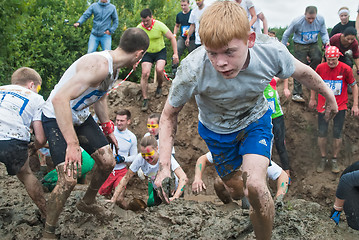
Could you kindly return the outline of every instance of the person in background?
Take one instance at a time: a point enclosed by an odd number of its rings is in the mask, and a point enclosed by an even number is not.
[[[325,22],[323,17],[317,14],[317,8],[314,6],[308,6],[305,10],[305,14],[293,20],[288,27],[284,33],[282,39],[282,44],[287,45],[289,37],[293,32],[294,52],[294,56],[305,65],[308,61],[307,57],[309,57],[310,63],[309,65],[314,71],[321,62],[322,58],[322,54],[319,48],[318,43],[318,35],[320,34],[324,45],[329,45],[329,36],[326,27]],[[294,86],[293,91],[292,100],[296,102],[305,102],[303,95],[302,84],[294,78]]]
[[[190,24],[190,26],[187,37],[186,38],[185,44],[186,46],[190,46],[190,39],[193,33],[195,33],[195,48],[201,46],[201,40],[199,34],[198,35],[199,25],[200,19],[207,6],[204,4],[204,0],[196,0],[196,3],[197,7],[191,11],[190,17],[188,21]]]
[[[334,26],[329,35],[330,38],[334,35],[338,33],[343,33],[346,28],[351,27],[355,28],[355,21],[351,21],[349,20],[350,14],[350,12],[348,8],[346,7],[341,7],[338,12],[338,14],[340,18],[340,22]]]
[[[338,48],[334,46],[331,46],[326,48],[325,54],[327,61],[318,65],[316,71],[333,92],[335,96],[339,111],[333,120],[333,141],[331,165],[331,171],[334,173],[339,173],[340,169],[338,165],[337,159],[342,141],[342,137],[341,137],[347,109],[348,96],[347,89],[348,85],[352,88],[353,104],[351,111],[352,116],[359,116],[358,101],[358,88],[351,69],[349,66],[339,61],[340,52]],[[318,94],[318,105],[316,101],[316,92],[312,90],[310,98],[309,107],[314,108],[317,104],[318,118],[318,143],[321,155],[321,159],[316,169],[317,173],[321,173],[325,170],[325,166],[328,161],[327,156],[327,149],[326,151],[328,128],[329,122],[324,119],[324,112],[326,108],[326,100],[322,95]]]
[[[177,14],[176,17],[176,22],[173,33],[176,38],[178,30],[180,30],[180,34],[177,40],[177,47],[179,60],[187,47],[188,53],[189,53],[193,51],[196,47],[195,44],[195,36],[196,35],[192,34],[189,39],[189,44],[190,45],[186,46],[185,41],[186,41],[189,30],[191,24],[189,22],[189,18],[192,11],[189,6],[189,0],[181,0],[181,7],[182,11]],[[178,64],[174,64],[173,66],[172,64],[172,69],[173,77],[174,77],[177,70]]]
[[[74,27],[76,28],[80,26],[89,18],[94,15],[93,21],[93,25],[88,44],[88,54],[96,51],[99,45],[101,45],[102,50],[111,50],[112,38],[111,36],[118,27],[118,17],[116,7],[112,4],[110,4],[110,0],[97,0],[99,1],[90,5],[90,6],[84,13],[76,23],[74,23]]]
[[[137,155],[138,154],[137,147],[137,139],[135,135],[128,128],[131,122],[131,114],[129,110],[125,109],[121,109],[116,112],[116,124],[114,134],[118,144],[118,150],[113,149],[113,154],[116,160],[116,164],[113,170],[99,190],[99,194],[104,196],[110,199],[114,190],[124,176],[127,172],[127,164],[130,164]]]
[[[348,226],[355,230],[359,230],[359,160],[345,169],[341,175],[338,186],[336,192],[336,196],[334,204],[330,214],[330,218],[338,225],[340,220],[340,215],[343,210],[345,211],[346,219]]]
[[[141,64],[142,69],[141,82],[141,87],[142,91],[143,101],[141,109],[143,111],[147,111],[149,106],[148,89],[148,81],[153,64],[155,64],[155,70],[157,74],[157,88],[155,93],[155,97],[158,98],[162,96],[162,84],[165,78],[164,74],[164,70],[166,63],[167,58],[167,54],[164,40],[163,36],[169,39],[171,43],[173,51],[173,57],[172,55],[173,64],[178,64],[179,62],[176,39],[173,34],[165,24],[160,21],[154,19],[152,13],[151,9],[143,9],[140,14],[142,21],[137,27],[145,31],[148,36],[150,40],[150,44],[148,49],[142,59]]]

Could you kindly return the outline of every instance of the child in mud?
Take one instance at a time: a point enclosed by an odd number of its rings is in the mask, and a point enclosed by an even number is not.
[[[206,143],[212,155],[219,176],[235,195],[246,196],[252,208],[250,216],[257,239],[270,239],[272,230],[274,214],[274,204],[266,183],[266,173],[271,155],[272,132],[271,115],[272,111],[268,110],[268,103],[262,94],[274,75],[283,79],[293,76],[308,87],[320,92],[327,98],[326,117],[328,119],[337,112],[337,105],[333,94],[314,71],[294,58],[283,44],[266,35],[257,35],[251,31],[246,13],[237,3],[229,1],[217,1],[207,8],[202,16],[199,29],[199,33],[203,46],[197,49],[190,54],[182,61],[172,85],[168,98],[161,115],[160,128],[160,167],[155,182],[160,198],[168,203],[168,187],[166,183],[170,177],[170,167],[171,151],[177,126],[177,117],[184,105],[194,94],[199,110],[199,133]]]
[[[145,136],[140,143],[140,152],[142,153],[137,156],[130,166],[129,169],[116,188],[113,196],[111,201],[119,204],[123,209],[128,209],[128,205],[124,198],[124,194],[126,186],[130,179],[134,176],[137,171],[141,168],[143,172],[149,179],[148,187],[148,191],[149,197],[147,202],[147,206],[156,206],[162,203],[162,200],[158,196],[155,190],[156,186],[153,184],[154,180],[159,168],[159,158],[158,147],[156,139],[152,136]],[[175,176],[175,190],[172,196],[169,200],[172,201],[178,198],[183,194],[185,186],[188,180],[186,174],[175,159],[171,156],[171,171]]]
[[[81,57],[69,67],[52,91],[43,108],[42,121],[49,144],[51,156],[58,173],[57,185],[51,193],[47,206],[47,215],[45,227],[43,233],[43,238],[56,238],[55,232],[57,223],[66,201],[76,184],[77,171],[81,171],[81,146],[96,162],[90,183],[83,197],[76,205],[79,211],[92,214],[101,219],[108,217],[105,209],[96,203],[96,196],[99,189],[105,181],[115,166],[115,160],[110,145],[111,144],[118,148],[117,140],[114,135],[114,123],[109,120],[106,93],[111,89],[117,79],[115,77],[120,68],[135,67],[138,60],[142,58],[149,45],[149,39],[146,33],[138,28],[128,28],[122,35],[118,47],[114,50],[90,53]],[[91,115],[89,109],[92,104],[102,126],[102,131]]]
[[[334,46],[326,47],[325,55],[328,61],[318,65],[316,71],[323,79],[323,83],[327,84],[332,90],[335,96],[339,111],[333,120],[333,143],[331,165],[331,171],[334,173],[339,173],[340,169],[338,165],[337,159],[342,141],[342,137],[341,137],[345,119],[345,115],[347,110],[348,95],[347,91],[348,85],[352,88],[353,104],[351,114],[354,116],[359,116],[358,99],[358,89],[351,67],[344,63],[339,61],[339,58],[341,54],[339,49]],[[326,148],[328,128],[329,122],[324,120],[324,112],[326,108],[326,100],[322,95],[318,94],[318,105],[316,99],[316,92],[312,90],[309,105],[313,109],[317,104],[318,118],[318,142],[321,158],[316,169],[317,173],[321,173],[325,170],[325,166],[328,161]]]
[[[26,190],[31,198],[38,207],[43,218],[46,218],[46,202],[41,184],[30,169],[29,162],[28,146],[30,141],[30,125],[35,133],[35,139],[32,144],[32,148],[39,149],[46,143],[46,139],[44,133],[41,121],[41,108],[44,102],[43,97],[38,94],[41,88],[42,80],[40,76],[34,69],[23,67],[18,69],[12,74],[11,81],[11,85],[0,86],[0,112],[0,162],[5,164],[9,175],[16,175],[21,182],[25,185]]]
[[[289,178],[287,174],[282,168],[272,161],[270,166],[267,169],[268,177],[274,181],[277,181],[277,191],[275,195],[276,202],[278,202],[278,204],[282,203],[285,194],[287,193],[288,187]],[[212,154],[209,152],[198,158],[195,169],[195,173],[194,180],[192,184],[192,191],[194,194],[198,194],[202,191],[206,191],[206,186],[202,179],[203,172],[207,164],[213,165],[213,159]],[[240,200],[240,196],[231,196],[230,190],[218,176],[214,183],[214,188],[218,197],[219,197],[222,202],[226,204],[232,202],[232,199],[236,200]],[[245,208],[243,203],[242,201],[242,208]]]
[[[153,136],[157,141],[159,147],[159,132],[160,114],[158,113],[153,113],[148,117],[147,122],[147,126],[148,132],[143,136]],[[173,146],[172,149],[172,156],[175,157],[175,150]]]

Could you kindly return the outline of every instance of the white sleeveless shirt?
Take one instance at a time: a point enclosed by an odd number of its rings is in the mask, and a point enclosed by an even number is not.
[[[90,114],[88,107],[97,101],[111,89],[116,80],[117,80],[113,74],[114,71],[113,66],[113,61],[112,57],[108,51],[103,51],[101,52],[96,52],[85,55],[74,62],[66,71],[60,80],[56,85],[52,91],[43,108],[43,112],[46,117],[51,118],[55,118],[55,112],[53,107],[52,100],[60,88],[76,74],[76,70],[78,62],[85,56],[92,55],[100,55],[106,58],[108,62],[109,69],[108,70],[108,76],[102,82],[98,87],[90,87],[78,97],[70,101],[70,105],[72,112],[73,125],[80,125],[87,119]]]

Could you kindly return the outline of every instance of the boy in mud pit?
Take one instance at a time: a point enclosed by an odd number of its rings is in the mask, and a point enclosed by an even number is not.
[[[250,216],[257,239],[270,239],[273,224],[274,212],[274,204],[266,183],[266,171],[270,163],[272,140],[271,112],[268,108],[268,103],[262,93],[274,76],[284,79],[292,75],[301,82],[319,92],[327,98],[326,116],[327,120],[338,111],[333,93],[312,69],[296,60],[282,44],[266,35],[258,35],[257,40],[255,32],[251,32],[246,13],[237,3],[229,1],[216,1],[202,14],[199,31],[203,46],[195,50],[183,60],[171,87],[170,93],[161,115],[160,128],[160,168],[155,181],[159,194],[163,201],[169,202],[167,194],[170,176],[170,163],[171,151],[177,126],[177,117],[184,105],[194,94],[199,110],[199,123],[198,130],[213,155],[213,159],[218,173],[223,182],[237,195],[245,195],[249,200],[251,207]]]
[[[115,160],[110,146],[106,138],[118,149],[118,145],[114,133],[114,125],[108,116],[106,93],[111,89],[116,80],[115,76],[119,68],[134,67],[149,46],[149,40],[147,34],[139,28],[130,28],[123,33],[119,45],[115,50],[91,53],[80,58],[69,67],[51,93],[43,108],[42,120],[46,136],[48,140],[51,156],[58,173],[58,183],[50,195],[47,207],[47,216],[43,238],[55,238],[55,226],[67,199],[76,184],[77,171],[81,171],[81,147],[94,159],[96,164],[93,170],[93,176],[83,199],[78,202],[77,209],[83,212],[90,213],[103,220],[106,215],[103,208],[96,204],[96,195],[99,189],[115,166]],[[88,107],[92,104],[101,124],[103,133],[90,114]]]
[[[147,206],[156,206],[162,203],[162,200],[158,196],[153,185],[153,182],[159,168],[159,158],[158,147],[156,139],[152,136],[145,136],[140,143],[140,152],[142,153],[137,156],[130,166],[128,171],[126,174],[121,180],[118,186],[116,187],[114,195],[111,201],[119,204],[123,209],[128,209],[128,205],[124,199],[124,193],[126,186],[130,179],[134,176],[137,171],[141,168],[144,174],[149,178],[148,191],[149,197],[147,202]],[[176,188],[172,195],[174,195],[168,200],[172,201],[178,198],[183,194],[185,185],[188,180],[186,174],[175,159],[171,156],[171,171],[175,176],[175,184]]]
[[[21,182],[25,185],[26,190],[31,198],[40,210],[42,217],[46,217],[46,202],[41,184],[30,169],[28,155],[28,145],[30,141],[30,126],[31,124],[35,134],[35,140],[33,144],[36,149],[41,148],[46,142],[46,140],[42,126],[41,119],[41,107],[44,102],[43,97],[37,94],[41,87],[42,81],[41,77],[34,69],[23,67],[15,71],[11,78],[11,85],[0,86],[0,112],[0,162],[5,164],[9,175],[16,175]]]

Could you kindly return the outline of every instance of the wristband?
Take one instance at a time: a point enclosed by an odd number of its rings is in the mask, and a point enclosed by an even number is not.
[[[109,122],[101,123],[102,130],[105,135],[108,135],[112,133],[113,131],[114,133],[114,123],[110,120]]]
[[[343,209],[343,207],[339,207],[335,205],[333,205],[333,208],[336,209],[341,209],[336,211],[342,211]]]

